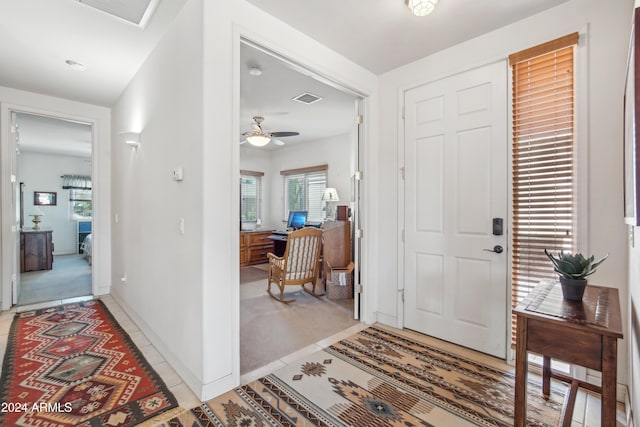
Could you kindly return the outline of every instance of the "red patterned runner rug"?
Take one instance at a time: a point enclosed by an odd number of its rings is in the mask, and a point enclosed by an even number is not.
[[[177,406],[175,398],[101,301],[95,300],[16,314],[10,330],[0,383],[0,426],[29,426],[52,427],[77,426],[108,426],[117,427],[132,426]]]
[[[484,426],[513,426],[514,382],[513,369],[502,362],[488,357],[467,357],[445,349],[441,342],[410,331],[375,326],[366,329],[323,350],[312,354],[269,375],[228,392],[164,423],[164,426],[323,426],[330,427],[435,426],[439,427]],[[550,400],[542,398],[539,379],[530,376],[527,426],[557,426],[567,388],[564,384],[554,384]]]

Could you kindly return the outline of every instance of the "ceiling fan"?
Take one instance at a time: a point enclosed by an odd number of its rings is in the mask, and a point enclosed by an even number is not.
[[[261,116],[253,116],[254,123],[252,125],[252,129],[250,132],[246,132],[242,134],[246,139],[240,142],[240,144],[247,142],[255,146],[263,146],[271,142],[276,145],[284,145],[284,142],[274,138],[277,137],[286,137],[299,135],[299,132],[264,132],[261,125],[265,118]]]

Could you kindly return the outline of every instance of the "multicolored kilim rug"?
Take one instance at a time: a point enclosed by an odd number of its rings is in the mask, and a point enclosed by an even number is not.
[[[412,426],[513,426],[514,372],[491,367],[428,344],[426,339],[415,333],[380,327],[370,327],[321,351],[315,353],[274,373],[231,391],[164,423],[165,426],[359,426],[366,427],[389,426],[407,427]],[[539,383],[529,382],[528,426],[557,426],[567,387],[554,388],[550,401],[545,401],[541,396]]]
[[[0,426],[30,426],[53,427],[76,426],[110,426],[115,427],[132,426],[178,405],[176,399],[102,303],[96,300],[15,314],[10,332],[0,382]]]

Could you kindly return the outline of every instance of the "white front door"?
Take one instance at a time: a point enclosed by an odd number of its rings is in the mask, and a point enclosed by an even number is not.
[[[503,221],[504,233],[500,236],[493,226],[493,218],[507,219],[507,194],[508,186],[507,163],[507,67],[504,61],[441,79],[405,92],[405,275],[405,327],[502,358],[506,357],[508,307],[506,225]],[[491,252],[497,245],[504,249],[502,253]]]

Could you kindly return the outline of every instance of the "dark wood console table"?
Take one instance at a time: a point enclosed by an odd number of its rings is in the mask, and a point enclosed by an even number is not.
[[[31,271],[48,270],[52,270],[54,245],[52,239],[52,230],[25,230],[20,232],[20,270],[22,273]]]
[[[546,398],[550,393],[550,379],[555,378],[571,384],[565,403],[562,426],[570,426],[577,389],[581,387],[601,394],[601,427],[615,427],[616,419],[617,339],[623,337],[622,330],[618,289],[588,285],[581,303],[563,300],[560,284],[556,282],[541,282],[513,311],[517,318],[515,404],[514,426],[519,427],[526,426],[528,360],[527,355],[529,351],[543,356],[543,394]],[[551,358],[582,366],[602,372],[602,386],[600,387],[551,370]]]

